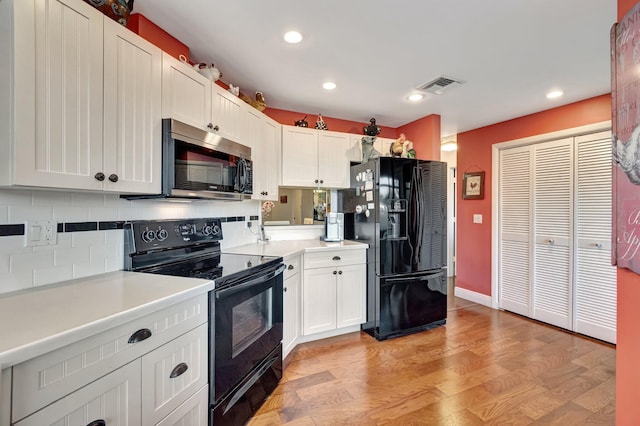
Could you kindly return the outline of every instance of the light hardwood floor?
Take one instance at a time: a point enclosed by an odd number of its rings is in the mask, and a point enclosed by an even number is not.
[[[284,376],[279,386],[250,421],[250,425],[444,425],[553,425],[615,424],[615,347],[561,330],[509,313],[491,309],[451,296],[446,326],[380,343],[365,333],[354,333],[300,345],[287,357]]]

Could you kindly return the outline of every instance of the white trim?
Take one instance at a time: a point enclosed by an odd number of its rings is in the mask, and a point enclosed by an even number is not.
[[[492,297],[487,295],[486,295],[459,287],[455,287],[454,294],[455,292],[455,296],[473,302],[492,308],[497,308],[492,305]]]
[[[609,120],[605,121],[543,134],[492,144],[492,228],[491,232],[492,238],[491,244],[492,248],[491,287],[491,306],[497,309],[499,306],[498,302],[499,262],[499,237],[499,178],[500,174],[499,165],[499,153],[501,150],[553,140],[562,138],[571,137],[611,130],[612,122]]]

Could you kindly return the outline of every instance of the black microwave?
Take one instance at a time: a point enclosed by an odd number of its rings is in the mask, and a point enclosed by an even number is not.
[[[253,177],[252,171],[251,148],[202,129],[194,127],[173,119],[163,119],[162,124],[163,144],[162,148],[163,168],[162,196],[169,198],[198,198],[232,200],[250,199],[253,187],[252,183]]]

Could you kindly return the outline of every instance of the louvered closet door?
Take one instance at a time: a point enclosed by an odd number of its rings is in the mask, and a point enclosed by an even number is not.
[[[531,176],[532,150],[530,146],[504,150],[500,151],[500,174],[499,199],[500,237],[499,306],[503,309],[523,315],[530,316],[530,259],[531,193]]]
[[[571,328],[572,295],[571,276],[571,259],[572,201],[572,178],[573,174],[572,157],[573,137],[534,145],[534,222],[533,295],[533,318],[564,328]]]
[[[610,342],[616,343],[616,281],[617,275],[616,268],[610,264],[611,240],[611,213],[612,193],[611,170],[611,135],[609,131],[576,138],[576,202],[575,207],[576,229],[575,308],[574,331]]]

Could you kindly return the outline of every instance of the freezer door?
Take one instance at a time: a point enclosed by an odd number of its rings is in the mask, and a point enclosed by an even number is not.
[[[443,269],[437,272],[390,278],[380,278],[380,305],[379,322],[375,337],[380,340],[428,329],[444,324],[446,320],[447,308],[447,278]]]

